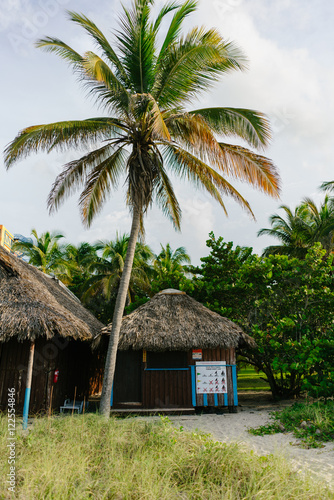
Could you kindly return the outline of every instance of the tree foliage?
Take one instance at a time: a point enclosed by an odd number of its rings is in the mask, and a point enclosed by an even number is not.
[[[244,359],[265,373],[274,397],[290,397],[305,389],[313,395],[329,396],[333,394],[334,384],[333,356],[334,352],[334,291],[332,271],[332,256],[324,260],[325,252],[318,243],[308,251],[304,259],[290,258],[285,255],[270,255],[264,258],[253,254],[251,248],[232,248],[232,243],[227,243],[221,238],[216,239],[212,233],[207,243],[211,250],[210,255],[202,259],[202,266],[194,271],[200,275],[197,279],[197,297],[217,312],[232,319],[241,325],[247,333],[254,337],[258,348],[243,350]]]

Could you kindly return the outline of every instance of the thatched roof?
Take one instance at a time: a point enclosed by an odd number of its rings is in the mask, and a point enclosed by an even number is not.
[[[231,321],[210,310],[183,292],[176,290],[168,289],[159,293],[146,303],[127,316],[123,317],[120,335],[119,350],[125,350],[131,347],[135,350],[145,349],[151,351],[189,350],[193,348],[231,348],[244,344],[255,345],[253,339],[244,333],[240,327]],[[107,334],[111,332],[111,324],[101,331]]]
[[[0,342],[15,336],[20,341],[27,339],[33,340],[40,336],[44,336],[49,339],[55,335],[77,339],[91,339],[100,331],[103,326],[93,315],[82,306],[80,302],[64,285],[13,255],[0,246]]]

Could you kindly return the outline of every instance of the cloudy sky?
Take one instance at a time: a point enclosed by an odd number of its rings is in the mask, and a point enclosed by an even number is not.
[[[278,210],[280,203],[295,207],[306,195],[320,202],[323,196],[317,189],[322,181],[334,179],[332,163],[334,127],[333,123],[334,39],[334,3],[324,0],[200,0],[198,12],[188,19],[187,27],[200,24],[218,27],[225,38],[235,41],[244,51],[249,61],[249,71],[227,75],[209,93],[202,96],[200,106],[230,106],[257,109],[269,115],[273,131],[273,141],[265,153],[278,167],[282,181],[281,200],[273,200],[245,185],[236,184],[240,191],[248,200],[256,216],[256,223],[232,201],[226,200],[229,217],[205,194],[186,185],[175,182],[176,191],[183,211],[182,233],[175,233],[169,221],[153,208],[146,219],[146,241],[158,252],[160,243],[170,242],[173,248],[184,244],[196,264],[207,251],[205,242],[210,231],[236,244],[251,246],[258,252],[274,241],[266,237],[257,238],[257,230],[268,225],[268,217]],[[114,0],[2,0],[0,14],[1,92],[0,147],[2,151],[21,129],[27,126],[70,119],[82,119],[101,115],[85,95],[65,62],[34,47],[35,40],[45,35],[59,37],[81,53],[91,48],[90,42],[78,27],[70,23],[65,16],[67,8],[89,16],[108,36],[115,27],[121,2]],[[88,231],[82,226],[74,197],[66,202],[54,216],[50,217],[46,209],[46,199],[55,177],[64,163],[77,157],[78,153],[72,151],[64,154],[32,155],[6,172],[1,159],[0,178],[0,221],[13,233],[28,235],[33,227],[40,233],[47,230],[60,230],[71,243],[114,238],[116,232],[129,232],[130,218],[125,204],[122,186],[112,197]]]

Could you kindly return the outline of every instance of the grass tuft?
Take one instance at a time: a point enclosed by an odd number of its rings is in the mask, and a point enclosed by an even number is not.
[[[329,400],[325,403],[321,401],[315,402],[311,404],[307,403],[295,403],[291,406],[272,413],[271,417],[275,422],[249,430],[250,433],[257,435],[271,434],[286,431],[293,432],[294,436],[301,439],[301,446],[314,448],[323,446],[323,442],[334,441],[334,401]]]

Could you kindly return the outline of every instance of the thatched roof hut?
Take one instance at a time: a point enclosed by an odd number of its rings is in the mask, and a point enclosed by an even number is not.
[[[87,340],[92,339],[103,326],[93,315],[82,306],[80,302],[64,285],[13,255],[0,247],[0,341],[5,341],[13,337],[20,341],[28,339],[32,341],[41,336],[49,339],[57,335],[76,339]]]
[[[228,349],[237,347],[244,344],[254,345],[253,339],[243,332],[241,328],[230,320],[210,310],[180,290],[167,289],[157,294],[149,301],[127,316],[123,317],[119,343],[119,350],[128,350],[131,346],[132,350],[163,351],[186,351],[195,347],[203,349],[214,349],[218,347]],[[111,333],[111,324],[103,329],[103,333]]]
[[[27,423],[29,400],[34,411],[49,409],[50,404],[55,408],[64,402],[65,395],[72,396],[75,390],[78,395],[89,395],[94,383],[100,380],[100,370],[95,373],[92,367],[96,355],[92,355],[90,342],[80,342],[92,340],[103,326],[61,282],[47,275],[0,247],[0,409],[5,409],[8,400],[7,387],[15,388],[17,411],[24,406],[24,423]]]

